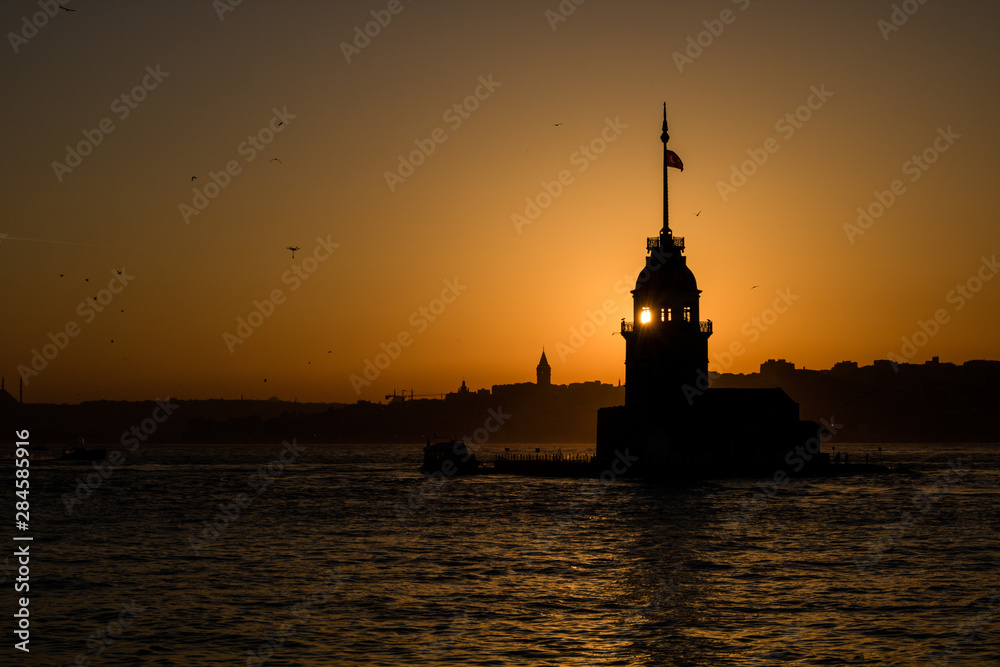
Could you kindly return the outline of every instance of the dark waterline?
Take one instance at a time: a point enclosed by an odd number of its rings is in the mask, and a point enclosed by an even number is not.
[[[750,480],[726,480],[665,487],[634,482],[492,476],[426,481],[419,473],[420,445],[308,446],[301,454],[276,446],[155,446],[126,454],[125,465],[110,470],[67,515],[74,489],[96,471],[89,465],[34,464],[32,470],[31,654],[3,649],[28,665],[72,664],[82,655],[96,665],[396,665],[933,664],[994,664],[1000,661],[1000,579],[996,536],[1000,527],[1000,448],[994,445],[884,445],[886,460],[909,462],[918,474],[793,481],[775,488]],[[855,461],[877,446],[842,445]],[[4,484],[13,487],[13,467],[3,467]],[[7,587],[5,608],[14,609],[14,593]]]

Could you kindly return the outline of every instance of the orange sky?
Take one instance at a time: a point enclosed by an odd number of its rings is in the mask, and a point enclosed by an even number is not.
[[[709,348],[713,371],[750,372],[777,356],[811,368],[885,358],[938,312],[941,322],[912,354],[912,361],[999,358],[1000,281],[990,260],[1000,249],[993,179],[999,144],[996,27],[1000,8],[990,1],[926,2],[904,21],[888,2],[586,2],[563,18],[557,2],[244,2],[220,17],[209,1],[72,3],[35,30],[26,27],[38,3],[6,3],[2,10],[5,149],[0,268],[5,321],[0,338],[0,366],[9,390],[47,344],[50,359],[37,358],[25,386],[25,401],[237,397],[329,401],[378,400],[395,388],[430,393],[530,380],[544,344],[556,383],[624,379],[624,343],[614,332],[631,311],[629,291],[661,221],[661,103],[669,104],[671,143],[686,169],[671,173],[670,216],[702,291],[701,317],[715,322]],[[859,206],[878,214],[876,191],[889,206],[864,229],[856,226]],[[536,216],[526,202],[547,191],[557,194]],[[423,146],[418,167],[400,172],[400,159]],[[368,385],[360,383],[367,360],[385,365]],[[781,315],[768,310],[789,289],[793,303]],[[247,338],[238,332],[239,317],[259,323]],[[354,31],[379,18],[366,45]],[[67,147],[81,144],[88,155],[67,162]],[[738,341],[746,352],[729,360],[723,352]],[[732,177],[754,155],[745,180]]]

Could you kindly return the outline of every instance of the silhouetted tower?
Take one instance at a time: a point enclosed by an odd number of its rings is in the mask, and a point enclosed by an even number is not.
[[[707,378],[707,343],[712,331],[711,322],[699,322],[700,290],[683,254],[685,239],[673,236],[669,224],[668,201],[668,167],[684,170],[680,158],[666,147],[669,139],[665,104],[661,138],[664,152],[663,181],[663,225],[658,237],[648,238],[646,264],[632,292],[634,300],[634,322],[623,322],[621,332],[626,342],[626,407],[642,414],[661,414],[687,405],[683,390],[684,385],[695,386],[700,377]]]
[[[539,363],[536,368],[537,384],[539,386],[549,386],[551,383],[551,369],[545,355],[544,348]]]

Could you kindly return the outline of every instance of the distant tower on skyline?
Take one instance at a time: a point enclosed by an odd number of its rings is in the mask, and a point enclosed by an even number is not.
[[[539,363],[536,368],[537,386],[547,386],[551,385],[551,369],[547,359],[543,348],[542,354]]]

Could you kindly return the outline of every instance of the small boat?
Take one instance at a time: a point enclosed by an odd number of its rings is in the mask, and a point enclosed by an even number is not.
[[[61,455],[55,460],[60,461],[74,461],[87,462],[100,461],[106,457],[107,449],[91,449],[75,447],[65,449]]]
[[[479,472],[479,462],[464,442],[453,439],[432,444],[429,438],[424,449],[424,460],[420,470],[426,474],[440,474],[447,477],[458,475],[475,474]]]
[[[83,437],[77,437],[74,442],[74,446],[65,449],[61,455],[55,460],[60,461],[87,462],[100,461],[106,457],[107,450],[102,448],[98,449],[89,449],[83,446],[85,443]]]

